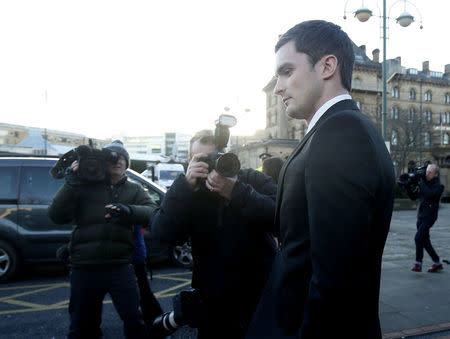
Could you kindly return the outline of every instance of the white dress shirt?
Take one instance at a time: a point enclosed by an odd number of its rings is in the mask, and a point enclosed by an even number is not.
[[[352,97],[348,94],[344,94],[335,97],[329,100],[320,107],[315,113],[312,118],[307,130],[307,134],[310,131],[320,118],[330,107],[339,102],[345,100],[352,99]]]

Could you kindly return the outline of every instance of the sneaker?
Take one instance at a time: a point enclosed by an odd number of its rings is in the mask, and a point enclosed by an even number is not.
[[[441,264],[433,264],[428,270],[428,272],[433,273],[437,272],[443,269],[443,265]]]
[[[422,270],[422,266],[418,264],[414,264],[414,265],[411,269],[411,271],[416,272],[421,272]]]

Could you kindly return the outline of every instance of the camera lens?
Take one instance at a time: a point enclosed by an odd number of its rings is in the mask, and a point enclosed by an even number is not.
[[[218,158],[216,162],[216,171],[223,176],[228,177],[232,177],[236,175],[239,171],[240,169],[240,163],[238,158],[235,154],[231,153],[225,153]]]

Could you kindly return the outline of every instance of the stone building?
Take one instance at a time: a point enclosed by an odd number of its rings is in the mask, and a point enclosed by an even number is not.
[[[391,155],[397,170],[402,171],[407,165],[408,161],[412,160],[420,164],[427,160],[440,164],[450,163],[450,64],[446,65],[444,72],[430,71],[429,62],[425,61],[422,66],[422,70],[411,68],[407,69],[401,65],[401,57],[387,61],[387,134]],[[242,162],[246,164],[258,163],[258,152],[262,149],[268,153],[279,154],[278,144],[283,146],[282,157],[290,153],[298,142],[304,137],[307,129],[306,121],[293,119],[286,116],[284,106],[280,97],[273,93],[276,82],[275,76],[263,89],[266,94],[266,129],[263,141],[247,145],[248,151],[244,147],[240,147],[239,156]],[[372,58],[367,57],[364,45],[359,47],[354,44],[355,60],[351,96],[357,103],[363,113],[371,117],[381,132],[382,129],[382,65],[380,61],[380,51],[377,49],[372,52]],[[287,148],[287,140],[296,141]],[[249,151],[254,148],[254,152]]]

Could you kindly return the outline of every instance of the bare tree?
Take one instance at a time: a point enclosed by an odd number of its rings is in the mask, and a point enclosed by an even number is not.
[[[397,173],[404,172],[407,168],[408,162],[413,161],[416,163],[422,161],[422,152],[431,146],[432,126],[431,116],[423,113],[421,117],[419,112],[414,111],[414,109],[406,110],[402,110],[398,108],[393,108],[389,115],[389,133],[391,145],[391,156],[396,166]]]

